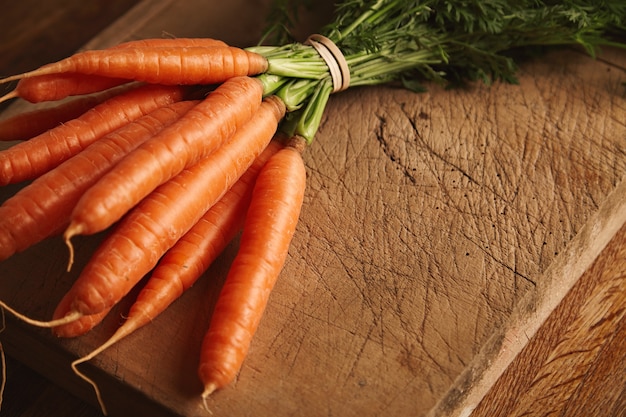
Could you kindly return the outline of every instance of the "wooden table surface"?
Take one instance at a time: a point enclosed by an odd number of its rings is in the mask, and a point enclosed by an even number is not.
[[[626,353],[623,341],[626,310],[625,254],[626,250],[626,106],[623,85],[626,55],[610,49],[597,61],[569,49],[523,65],[518,86],[496,84],[452,92],[433,87],[421,96],[389,87],[355,89],[332,98],[316,142],[306,153],[309,186],[303,214],[283,277],[279,282],[238,382],[211,398],[211,406],[218,415],[299,415],[305,408],[310,415],[468,416],[525,415],[624,416],[626,385]],[[152,326],[93,362],[114,403],[126,404],[147,397],[171,412],[191,416],[197,413],[197,385],[178,373],[193,372],[194,355],[177,356],[197,344],[201,329],[194,329],[188,319],[205,322],[210,312],[201,300],[214,292],[220,281],[206,279]],[[95,36],[134,2],[108,2],[107,13],[88,2],[65,1],[48,10],[18,3],[11,21],[19,27],[1,45],[16,56],[0,70],[11,74],[67,55],[92,38],[104,43],[114,38],[110,32]],[[43,408],[52,401],[68,405],[61,415],[97,415],[96,409],[61,392],[59,384],[92,402],[89,387],[21,352],[48,348],[61,356],[76,355],[98,344],[118,320],[114,319],[82,341],[52,342],[44,332],[23,330],[12,320],[3,337],[15,357],[54,380],[52,385],[11,360],[3,416],[35,415],[41,407],[25,405],[38,388]],[[155,14],[122,27],[130,37],[157,36],[164,30],[182,36],[233,36],[234,43],[253,40],[259,23],[258,16],[240,15],[236,0],[225,13],[216,2],[142,1]],[[18,282],[0,282],[1,297],[37,316],[49,312],[70,278],[63,276],[64,245],[52,240],[0,264],[0,273],[18,277]],[[206,276],[222,276],[235,247]],[[101,24],[78,25],[83,12],[102,18]],[[230,24],[234,15],[239,17],[247,31],[233,34]],[[15,45],[16,38],[40,47],[30,54]],[[156,346],[163,334],[168,335],[169,356]],[[87,241],[80,256],[86,257],[97,241]],[[58,35],[57,28],[71,29],[75,35]],[[205,18],[194,17],[189,10],[203,10]],[[33,294],[33,289],[53,296],[51,300]],[[30,280],[39,273],[49,279]]]

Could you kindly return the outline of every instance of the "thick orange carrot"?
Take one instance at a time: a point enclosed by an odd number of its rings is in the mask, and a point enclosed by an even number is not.
[[[240,230],[247,210],[255,180],[261,168],[267,161],[282,145],[277,141],[272,141],[234,185],[225,193],[223,197],[208,210],[197,223],[170,248],[160,260],[128,312],[125,322],[108,341],[80,362],[89,360],[110,346],[151,321],[192,286]],[[54,334],[60,337],[75,337],[87,331],[98,322],[91,316],[85,316],[85,322],[73,322],[54,328]],[[61,318],[70,313],[70,292],[61,301],[54,314],[53,318]]]
[[[121,48],[83,51],[57,62],[45,65],[35,70],[2,79],[1,83],[29,77],[71,72],[134,80],[158,84],[177,85],[216,84],[235,76],[254,75],[264,72],[267,68],[267,59],[260,55],[237,47],[193,47]]]
[[[79,200],[73,212],[71,222],[65,234],[67,239],[77,234],[92,234],[103,230],[118,220],[142,199],[158,186],[176,175],[184,169],[211,153],[225,141],[257,111],[262,99],[262,85],[257,79],[246,77],[237,77],[228,80],[215,89],[200,103],[179,120],[142,145],[123,159]]]
[[[151,85],[146,85],[111,98],[91,109],[79,117],[46,132],[27,141],[19,143],[4,151],[0,152],[0,185],[4,185],[34,178],[48,171],[79,152],[104,135],[113,131],[147,113],[157,108],[182,99],[185,91],[183,87]]]
[[[106,135],[57,167],[36,179],[0,205],[0,260],[5,259],[17,252],[23,250],[40,241],[61,231],[67,227],[72,210],[81,195],[125,155],[147,140],[159,131],[179,118],[198,101],[183,101],[159,108],[144,116]]]
[[[271,97],[264,100],[252,119],[236,132],[229,141],[207,157],[160,186],[125,216],[98,248],[70,290],[72,300],[72,310],[87,315],[96,314],[114,305],[133,288],[140,279],[155,266],[159,258],[183,235],[194,225],[211,206],[217,202],[248,168],[270,141],[285,110],[284,104],[277,98]]]
[[[90,109],[108,99],[123,92],[135,87],[129,84],[121,87],[110,89],[106,91],[75,98],[65,102],[60,103],[54,106],[48,106],[18,113],[0,120],[0,141],[11,141],[28,140],[46,131],[80,116]]]
[[[202,395],[204,400],[214,391],[230,383],[238,372],[247,354],[253,336],[264,312],[270,293],[285,262],[292,237],[295,231],[304,196],[306,173],[301,154],[303,146],[301,141],[297,147],[287,146],[274,155],[265,165],[258,176],[245,222],[238,252],[232,264],[214,310],[209,328],[202,343],[198,373],[205,388]]]

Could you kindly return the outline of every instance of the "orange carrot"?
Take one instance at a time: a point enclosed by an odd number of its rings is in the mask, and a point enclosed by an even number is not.
[[[198,102],[184,101],[159,108],[144,116],[106,135],[57,167],[36,179],[0,205],[0,260],[5,259],[17,252],[23,250],[40,241],[61,231],[67,227],[72,210],[81,195],[125,155],[178,118]]]
[[[83,74],[79,72],[64,72],[30,77],[21,79],[14,90],[0,98],[0,102],[19,97],[33,103],[58,100],[71,96],[98,92],[129,82],[128,79],[90,74]],[[218,40],[201,38],[178,38],[174,39],[147,39],[124,42],[107,49],[109,50],[134,48],[147,50],[157,47],[227,47],[226,43]]]
[[[148,85],[137,88],[114,97],[96,106],[79,117],[39,135],[27,141],[19,143],[4,151],[0,152],[0,185],[4,185],[34,178],[48,171],[80,151],[104,135],[113,131],[147,113],[157,108],[182,99],[185,90],[181,87],[152,85]]]
[[[191,85],[220,83],[234,76],[255,75],[264,72],[267,68],[267,59],[260,55],[237,47],[194,47],[119,48],[115,49],[91,50],[83,51],[57,62],[45,65],[35,70],[2,79],[1,83],[29,77],[60,73],[80,73],[142,81],[150,83],[174,85],[183,84]]]
[[[209,207],[216,203],[249,167],[270,141],[285,110],[284,104],[277,98],[271,97],[264,100],[262,105],[255,114],[229,141],[207,157],[160,186],[125,216],[99,247],[69,291],[72,299],[70,317],[76,311],[84,315],[96,314],[114,305],[133,288],[140,279],[155,266],[159,258],[202,217]]]
[[[214,310],[209,328],[202,343],[198,373],[205,388],[202,396],[206,406],[207,397],[215,390],[225,386],[232,381],[241,367],[266,306],[270,293],[285,262],[292,237],[295,231],[304,196],[306,173],[301,154],[304,140],[296,146],[287,146],[276,153],[265,165],[258,176],[245,222],[238,252],[232,264]]]
[[[60,100],[70,96],[80,95],[103,91],[129,82],[128,79],[114,78],[97,75],[76,73],[62,73],[58,74],[48,74],[26,78],[22,78],[17,84],[14,90],[0,98],[0,103],[18,97],[35,104],[36,103]]]
[[[104,230],[118,220],[142,199],[158,186],[215,150],[241,126],[248,121],[259,107],[262,97],[262,85],[257,79],[246,77],[237,77],[230,79],[219,86],[200,103],[179,120],[142,145],[123,159],[79,200],[73,212],[71,222],[65,234],[67,240],[78,234],[91,234]]]
[[[227,47],[228,45],[224,42],[220,40],[209,38],[146,38],[148,39],[143,39],[127,41],[113,46],[107,49],[134,48],[143,48],[166,47]]]
[[[22,112],[0,120],[0,141],[11,141],[28,140],[40,134],[61,124],[78,117],[93,107],[114,96],[128,90],[131,86],[127,85],[121,87],[110,89],[106,91],[75,98],[59,104]]]

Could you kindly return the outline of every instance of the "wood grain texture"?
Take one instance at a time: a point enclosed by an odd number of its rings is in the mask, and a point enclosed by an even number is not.
[[[569,293],[497,382],[472,415],[477,417],[484,416],[545,416],[550,415],[587,416],[626,416],[626,342],[626,223],[590,267],[576,283]]]
[[[216,415],[255,416],[322,415],[360,416],[397,415],[425,416],[458,390],[471,367],[486,369],[499,350],[487,348],[494,335],[505,334],[526,300],[549,300],[556,306],[574,282],[551,299],[546,279],[591,220],[615,195],[626,171],[625,96],[622,88],[624,55],[610,50],[612,61],[593,60],[577,51],[563,51],[523,64],[519,85],[476,85],[464,90],[447,91],[430,85],[428,93],[414,94],[392,86],[355,89],[333,96],[313,146],[305,152],[309,184],[305,204],[287,264],[276,287],[249,356],[235,384],[213,395],[209,404]],[[161,405],[161,414],[202,415],[198,395],[201,388],[195,376],[197,350],[223,277],[236,250],[236,241],[195,286],[156,321],[92,361],[90,369],[99,377],[105,400],[115,406],[129,402]],[[77,241],[77,269],[65,274],[66,248],[53,238],[0,264],[0,276],[14,279],[0,281],[1,297],[34,317],[47,318],[102,236]],[[124,38],[159,36],[164,32],[180,36],[214,36],[245,45],[255,41],[262,7],[241,18],[246,30],[233,31],[228,22],[243,9],[239,0],[225,4],[195,0],[174,5],[171,1],[144,3],[154,12],[149,19],[129,20],[93,44],[116,42],[115,32]],[[49,376],[73,391],[85,389],[60,371],[68,367],[68,357],[83,354],[100,343],[114,330],[132,298],[128,298],[97,330],[77,340],[55,340],[45,331],[30,330],[11,320],[3,336],[24,359],[45,358]],[[19,334],[24,332],[42,343],[19,344]],[[595,387],[582,386],[577,392],[592,397]],[[15,190],[15,186],[1,190],[4,199]],[[594,362],[598,369],[618,359]],[[535,332],[544,321],[538,316],[533,324]],[[139,392],[145,399],[135,401],[132,392]],[[607,335],[606,349],[616,344]],[[463,398],[457,398],[452,407],[461,407]],[[515,348],[521,350],[528,340],[521,340]]]

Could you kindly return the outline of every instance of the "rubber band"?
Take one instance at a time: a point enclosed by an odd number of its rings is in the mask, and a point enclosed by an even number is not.
[[[306,39],[305,44],[311,45],[320,55],[328,67],[333,84],[333,93],[345,90],[349,87],[350,81],[350,73],[348,65],[342,53],[336,45],[329,39],[323,35],[313,34]]]

